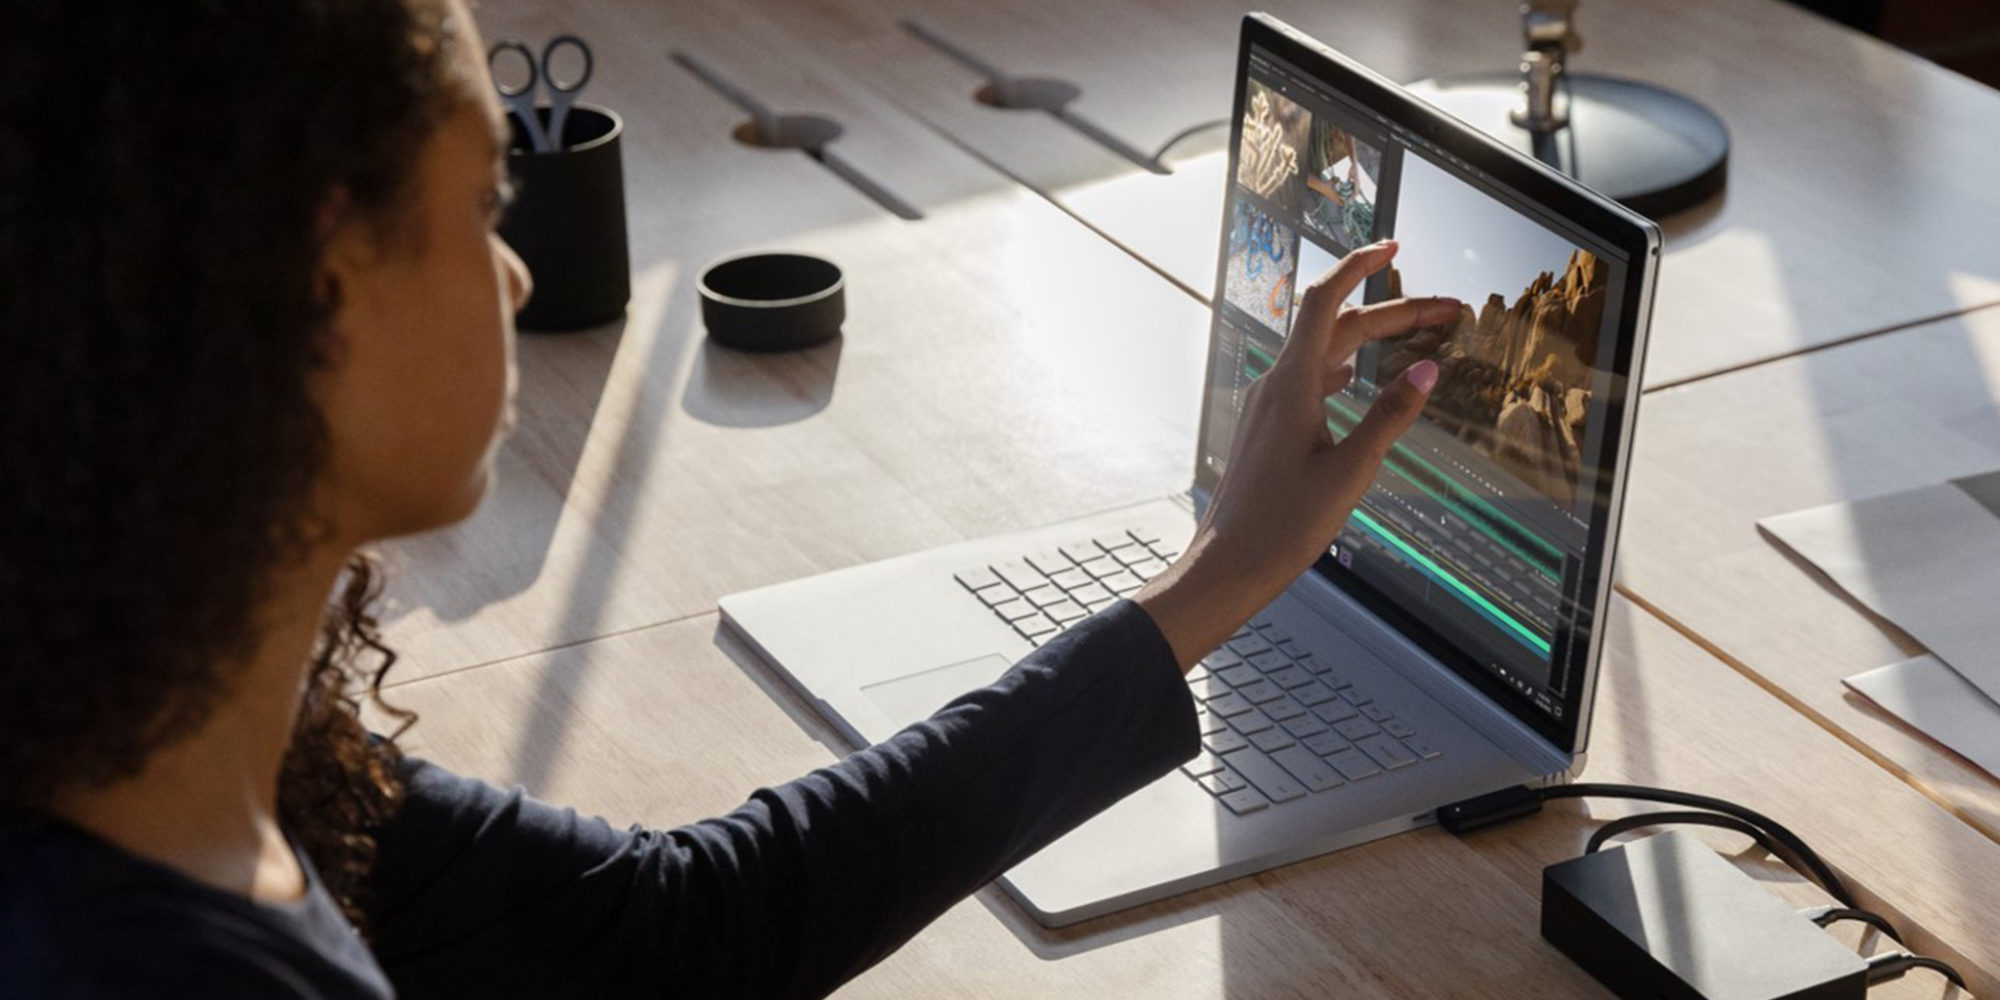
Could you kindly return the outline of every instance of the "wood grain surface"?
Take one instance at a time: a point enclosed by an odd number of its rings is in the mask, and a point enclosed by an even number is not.
[[[499,455],[497,481],[480,512],[461,526],[385,547],[394,575],[388,632],[410,676],[457,669],[712,610],[722,594],[981,535],[1053,521],[1180,490],[1189,479],[1208,310],[1032,193],[1024,191],[803,55],[770,59],[793,44],[754,18],[697,21],[689,8],[635,8],[618,18],[589,7],[598,68],[588,96],[622,112],[635,293],[624,322],[576,334],[521,336],[516,430]],[[694,290],[701,265],[725,255],[772,247],[820,253],[847,272],[845,336],[812,351],[763,357],[708,343]],[[843,156],[926,213],[920,222],[894,217],[802,153],[751,148],[730,138],[747,116],[668,58],[668,46],[697,44],[713,66],[780,107],[808,103],[844,122]],[[492,3],[480,10],[487,31],[540,40],[576,22],[555,8],[509,23]]]
[[[1666,385],[1873,331],[2000,301],[2000,242],[1989,234],[2000,205],[2000,92],[1776,0],[1621,0],[1582,5],[1576,23],[1585,40],[1570,69],[1629,77],[1679,90],[1717,111],[1732,132],[1727,192],[1664,223],[1669,236],[1646,380]],[[1066,80],[1082,91],[1070,107],[1076,116],[1149,154],[1183,129],[1228,117],[1240,8],[1198,0],[748,0],[807,49],[827,55],[896,103],[1063,205],[1202,296],[1213,290],[1222,206],[1222,129],[1212,129],[1168,154],[1172,177],[1144,172],[1074,127],[1044,112],[997,109],[974,98],[984,78],[898,26],[912,18],[1010,75]],[[1516,7],[1473,0],[1280,0],[1260,6],[1399,82],[1513,67],[1522,45]]]
[[[1569,803],[1462,841],[1430,828],[1053,932],[1038,927],[994,889],[954,909],[900,952],[841,992],[852,997],[1320,998],[1609,996],[1537,934],[1540,869],[1577,853],[1597,821],[1634,811],[1615,802]],[[444,765],[624,824],[676,825],[734,808],[754,787],[781,782],[833,759],[832,734],[711,615],[394,688],[389,698],[423,714],[407,745]],[[1729,797],[1772,815],[1815,845],[1867,901],[1903,927],[1917,951],[1946,956],[1975,977],[1975,992],[1994,993],[2000,948],[1991,931],[1989,886],[2000,883],[2000,848],[1644,613],[1620,601],[1610,621],[1610,651],[1585,780],[1650,783]],[[1827,901],[1820,893],[1727,833],[1710,842],[1781,896],[1801,906]],[[1926,972],[1871,995],[1917,998],[1948,994]]]
[[[1619,578],[1626,591],[1879,761],[1951,806],[1990,836],[2000,837],[2000,781],[1845,689],[1840,678],[1917,655],[1922,647],[1854,603],[1816,571],[1761,534],[1755,522],[1763,517],[1850,499],[1886,494],[2000,466],[2000,311],[1992,309],[1650,395],[1641,404],[1637,449],[1621,548]]]

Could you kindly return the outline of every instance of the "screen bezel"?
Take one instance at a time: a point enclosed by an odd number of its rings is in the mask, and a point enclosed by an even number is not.
[[[1515,193],[1584,230],[1625,256],[1623,292],[1608,370],[1612,376],[1598,465],[1608,479],[1605,504],[1593,512],[1587,535],[1583,574],[1577,593],[1589,596],[1589,607],[1559,625],[1564,650],[1585,662],[1564,694],[1562,716],[1553,719],[1520,693],[1491,676],[1480,662],[1332,558],[1323,555],[1312,570],[1391,625],[1449,669],[1565,752],[1581,753],[1587,741],[1590,704],[1601,659],[1602,623],[1607,619],[1614,547],[1630,460],[1631,433],[1660,244],[1658,228],[1648,220],[1423,102],[1379,75],[1264,13],[1246,15],[1237,58],[1221,230],[1226,241],[1253,47],[1259,48],[1303,71],[1347,99],[1428,140]],[[1196,455],[1194,482],[1198,496],[1211,496],[1219,477],[1201,460],[1212,409],[1205,394]],[[1216,352],[1211,338],[1207,391],[1214,391]],[[1213,301],[1221,302],[1220,267]],[[1579,670],[1574,662],[1561,669]]]

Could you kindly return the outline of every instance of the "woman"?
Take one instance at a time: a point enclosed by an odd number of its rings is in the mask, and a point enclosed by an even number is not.
[[[1320,400],[1349,377],[1339,362],[1361,342],[1455,314],[1452,303],[1404,302],[1342,312],[1339,302],[1395,251],[1386,245],[1355,254],[1310,293],[1284,357],[1253,390],[1233,466],[1187,555],[1146,588],[895,739],[751,800],[730,816],[671,831],[620,831],[406,758],[358,724],[350,680],[385,656],[366,610],[376,584],[363,545],[461,520],[481,499],[509,404],[513,312],[529,293],[529,275],[492,230],[506,199],[502,119],[461,0],[107,0],[15,12],[0,47],[0,636],[0,996],[256,997],[822,995],[1019,858],[1194,752],[1193,714],[1180,676],[1321,552],[1436,377],[1424,364],[1384,394],[1363,426],[1338,446],[1326,438]],[[1112,722],[1069,724],[1085,708]]]

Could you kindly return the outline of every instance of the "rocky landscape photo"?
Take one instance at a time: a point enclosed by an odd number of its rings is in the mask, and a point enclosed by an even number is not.
[[[1441,374],[1425,415],[1496,461],[1501,467],[1559,504],[1568,505],[1577,497],[1583,435],[1591,400],[1591,378],[1605,302],[1606,276],[1597,258],[1587,251],[1574,250],[1560,271],[1543,271],[1511,300],[1496,291],[1476,307],[1469,301],[1454,323],[1421,329],[1384,345],[1377,367],[1377,383],[1385,383],[1422,357],[1437,360]],[[1401,297],[1401,275],[1393,267],[1389,273],[1389,297]]]

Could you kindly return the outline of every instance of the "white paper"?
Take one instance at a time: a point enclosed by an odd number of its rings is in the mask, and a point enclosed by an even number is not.
[[[2000,778],[2000,704],[1986,697],[1957,672],[1933,656],[1925,656],[1868,671],[1845,679],[1844,683],[1901,720],[1962,755],[1994,777]]]
[[[2000,517],[1954,482],[1949,482],[1880,497],[1836,504],[1765,519],[1759,524],[1771,535],[1817,567],[1861,603],[1910,634],[1991,702],[2000,701]]]

